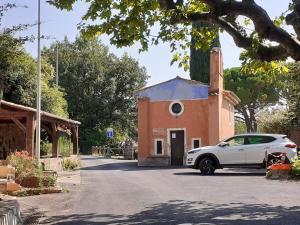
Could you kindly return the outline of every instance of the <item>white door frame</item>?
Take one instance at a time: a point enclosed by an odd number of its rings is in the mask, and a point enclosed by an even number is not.
[[[170,135],[171,131],[179,131],[183,130],[184,132],[184,154],[183,161],[185,161],[186,154],[187,142],[187,135],[186,128],[167,128],[167,150],[168,156],[170,160],[170,165],[171,163],[171,137]]]

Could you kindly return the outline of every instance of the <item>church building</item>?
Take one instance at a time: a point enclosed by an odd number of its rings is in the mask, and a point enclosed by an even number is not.
[[[188,150],[201,146],[211,145],[215,145],[221,140],[234,134],[234,108],[240,101],[238,97],[231,91],[224,90],[223,85],[223,66],[221,48],[212,48],[210,56],[210,85],[205,84],[198,81],[184,79],[179,77],[139,90],[138,95],[138,164],[141,166],[183,165]]]

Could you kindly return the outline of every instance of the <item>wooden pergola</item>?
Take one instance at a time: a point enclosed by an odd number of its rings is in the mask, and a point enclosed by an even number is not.
[[[0,103],[0,159],[5,158],[8,154],[17,150],[27,150],[31,156],[35,156],[35,140],[36,118],[36,109],[29,107],[24,106],[1,100]],[[74,120],[68,119],[49,113],[41,111],[41,127],[48,133],[51,138],[52,142],[52,157],[58,157],[58,132],[67,132],[71,131],[73,144],[73,154],[78,154],[78,127],[80,124],[80,122]]]

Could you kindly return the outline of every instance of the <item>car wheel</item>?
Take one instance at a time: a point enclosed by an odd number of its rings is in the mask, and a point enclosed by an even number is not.
[[[210,158],[202,158],[204,159],[200,160],[199,167],[201,174],[206,175],[210,175],[214,174],[214,172],[216,168],[215,161]]]

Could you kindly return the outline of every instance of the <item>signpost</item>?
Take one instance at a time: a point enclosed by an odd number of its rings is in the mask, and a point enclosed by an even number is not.
[[[106,133],[107,138],[108,138],[112,139],[114,135],[113,128],[107,128]]]

